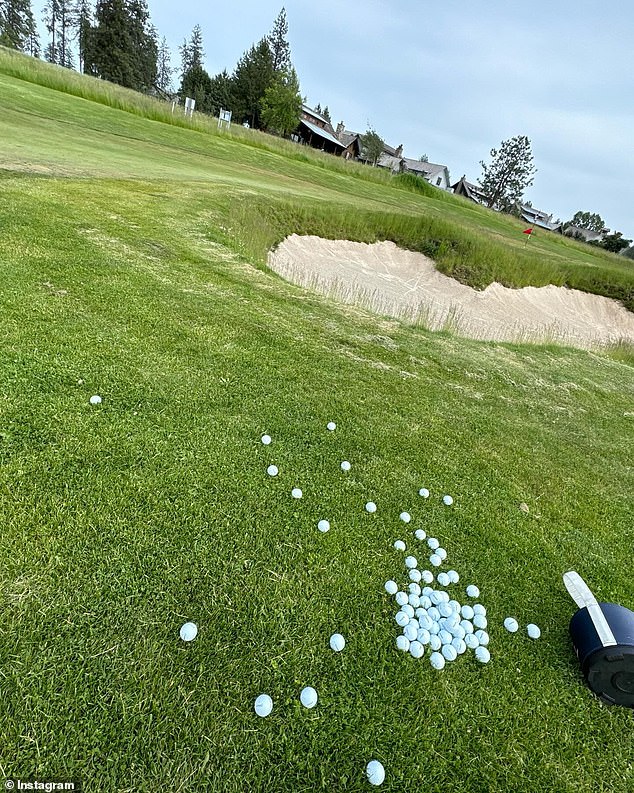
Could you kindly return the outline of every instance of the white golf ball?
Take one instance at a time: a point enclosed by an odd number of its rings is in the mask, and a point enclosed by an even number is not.
[[[263,718],[268,716],[271,712],[273,708],[273,704],[272,700],[270,696],[266,694],[261,694],[256,698],[254,707],[257,715]]]
[[[531,623],[527,625],[527,630],[528,636],[532,639],[536,639],[540,638],[541,634],[540,628],[536,625]]]
[[[442,594],[446,597],[447,597],[449,605],[456,614],[460,614],[461,605],[456,599],[449,600],[446,592],[442,592]]]
[[[319,531],[323,533],[327,532],[330,528],[330,524],[328,520],[323,519],[318,522],[318,527]]]
[[[439,546],[440,544],[437,538],[431,537],[427,539],[427,544],[430,549],[435,551]]]
[[[400,516],[400,520],[408,524],[411,520],[411,515],[407,512],[401,512],[399,518]]]
[[[434,580],[434,577],[432,572],[428,570],[422,570],[421,575],[423,582],[427,584],[431,584]]]
[[[427,610],[427,611],[429,618],[433,620],[434,622],[438,622],[440,620],[441,616],[439,611],[436,607],[432,607]]]
[[[343,636],[338,633],[334,633],[330,638],[329,643],[332,650],[336,652],[340,652],[344,649],[345,645],[345,640]]]
[[[460,655],[466,652],[467,647],[466,643],[464,639],[459,637],[454,637],[454,638],[451,644],[455,649],[458,655]]]
[[[405,603],[401,608],[400,610],[407,615],[410,620],[414,618],[415,613],[414,609],[409,603]]]
[[[456,660],[458,654],[455,647],[451,643],[442,645],[441,651],[443,656],[446,660],[451,662]]]
[[[336,423],[331,421],[327,425],[327,429],[330,431],[334,431],[336,428]]]
[[[395,616],[395,620],[399,627],[404,628],[409,624],[410,618],[405,612],[399,610]]]
[[[265,434],[261,437],[261,441],[263,445],[270,445],[272,441],[272,437],[267,434]]]
[[[431,635],[426,628],[420,627],[417,633],[417,640],[423,645],[430,644]]]
[[[484,647],[488,646],[490,640],[488,633],[484,630],[477,630],[474,635],[478,639],[479,645]]]
[[[180,629],[180,638],[184,641],[189,642],[196,638],[198,631],[196,624],[192,622],[185,622]]]
[[[430,596],[429,596],[431,601],[434,606],[439,606],[443,601],[442,595],[441,591],[437,590],[433,590]]]
[[[421,594],[421,589],[418,583],[411,583],[408,587],[409,592],[416,595],[420,596]]]
[[[274,465],[269,465],[267,469],[267,474],[272,477],[277,476],[279,472],[278,467]]]
[[[90,397],[90,404],[95,405],[102,403],[102,398],[98,395],[94,395]]]
[[[476,603],[473,607],[473,611],[475,615],[479,615],[486,616],[486,609],[482,604]]]
[[[435,550],[436,555],[440,557],[442,561],[445,561],[447,557],[447,553],[445,549],[441,547],[440,547]]]
[[[449,570],[447,574],[449,577],[451,583],[454,584],[458,583],[460,578],[459,574],[454,570]]]
[[[447,630],[441,629],[438,635],[441,641],[442,645],[452,644],[453,637]],[[450,660],[452,659],[447,659]]]
[[[405,558],[405,564],[408,568],[412,569],[417,567],[417,562],[416,558],[412,556],[409,556]]]
[[[385,778],[385,771],[383,766],[378,760],[372,760],[367,764],[366,773],[368,780],[372,785],[377,786],[381,785]]]
[[[411,606],[415,609],[419,607],[420,605],[420,597],[417,595],[413,593],[412,592],[409,596],[408,601]]]
[[[429,630],[430,636],[429,644],[432,651],[436,652],[440,650],[442,643],[438,635],[433,633],[433,632]]]
[[[519,627],[518,623],[516,619],[512,617],[507,617],[504,621],[504,626],[507,631],[511,633],[517,632]],[[474,624],[476,624],[475,619],[474,620]]]
[[[396,602],[400,607],[408,603],[408,594],[402,591],[398,591],[395,595]]]
[[[469,598],[473,598],[474,599],[480,596],[480,591],[478,587],[474,585],[469,585],[466,589],[466,593]]]
[[[398,540],[394,542],[393,547],[397,550],[401,551],[405,551],[406,547],[404,542],[400,540]]]
[[[469,649],[475,649],[479,646],[479,642],[476,636],[472,633],[467,633],[465,636],[464,641],[466,645]]]
[[[480,614],[475,614],[472,621],[475,628],[483,630],[487,628],[488,623],[486,617]],[[517,622],[516,624],[515,630],[517,630]]]
[[[472,623],[469,619],[462,619],[459,624],[465,632],[465,634],[474,634],[474,627]]]
[[[434,621],[426,614],[422,614],[424,615],[419,615],[418,620],[419,618],[419,627],[428,631],[429,631]]]
[[[453,613],[451,608],[447,602],[440,601],[437,606],[439,612],[443,618],[449,618],[452,613]]]
[[[428,498],[429,496],[429,490],[425,488],[420,488],[419,491],[418,490],[420,496],[424,498]]]
[[[422,657],[424,653],[424,648],[423,644],[416,640],[411,642],[409,651],[412,656],[417,659]]]
[[[419,540],[425,540],[426,536],[426,532],[425,531],[421,529],[417,529],[414,533],[416,538]]]
[[[299,488],[293,488],[293,489],[291,493],[292,497],[296,499],[301,499],[303,495],[302,490]]]
[[[475,655],[476,659],[482,663],[488,663],[490,660],[490,654],[487,648],[483,646],[478,646],[475,650]]]
[[[384,584],[386,592],[390,595],[395,595],[398,591],[398,586],[395,581],[389,580]]]
[[[342,461],[341,464],[341,469],[344,471],[350,471],[351,469],[351,465],[349,461]]]
[[[376,505],[374,502],[370,501],[368,502],[367,502],[365,506],[365,510],[369,513],[375,513],[377,509]]]
[[[410,647],[410,642],[405,635],[399,635],[396,640],[396,644],[398,649],[404,652],[408,652]]]
[[[411,569],[409,572],[409,576],[410,580],[418,584],[421,580],[421,572],[417,569]]]
[[[442,572],[438,574],[437,579],[438,584],[442,586],[448,586],[451,582],[451,581],[448,574],[444,572]]]
[[[442,500],[445,505],[448,506],[452,505],[454,502],[452,497],[448,495],[444,495]]]
[[[420,604],[423,609],[428,609],[432,606],[432,602],[429,596],[424,595],[420,595]]]
[[[465,620],[469,620],[473,619],[474,615],[474,611],[472,607],[468,605],[463,605],[460,612],[462,616]]]
[[[445,665],[445,658],[438,652],[436,651],[431,654],[430,658],[430,662],[433,668],[438,670],[442,670]]]
[[[415,641],[417,638],[418,628],[410,623],[404,627],[403,631],[403,635],[411,642]]]
[[[318,696],[316,691],[313,687],[308,686],[301,691],[300,698],[301,703],[307,708],[310,709],[316,705],[318,700]]]
[[[442,563],[442,561],[441,557],[436,554],[432,554],[429,558],[430,563],[435,567],[439,567]]]

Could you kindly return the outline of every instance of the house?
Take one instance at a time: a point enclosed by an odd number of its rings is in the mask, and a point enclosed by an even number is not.
[[[450,178],[447,166],[423,161],[404,158],[402,161],[401,172],[414,174],[423,178],[431,184],[444,190],[450,190]]]
[[[325,117],[303,103],[297,134],[301,142],[335,155],[342,155],[347,147],[336,137],[334,129],[330,123]]]
[[[465,176],[463,175],[460,180],[451,186],[454,194],[462,196],[476,203],[486,205],[487,202],[480,186],[467,181]]]
[[[343,122],[339,122],[335,134],[337,138],[345,147],[342,156],[346,159],[358,160],[361,152],[361,137],[359,133],[346,130]]]
[[[547,230],[562,233],[562,223],[552,222],[552,215],[528,205],[517,201],[516,207],[516,211],[520,218],[533,226]]]
[[[603,229],[602,231],[598,232],[570,224],[565,226],[562,233],[570,237],[582,240],[586,242],[599,242],[603,240],[604,236],[610,232],[610,229]]]

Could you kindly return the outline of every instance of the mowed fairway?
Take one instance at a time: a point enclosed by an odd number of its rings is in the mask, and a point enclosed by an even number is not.
[[[514,260],[513,220],[406,190],[381,178],[328,167],[317,156],[303,161],[250,140],[181,129],[3,74],[0,67],[0,339],[0,772],[10,778],[80,778],[86,791],[364,791],[366,763],[377,758],[386,768],[385,791],[444,793],[523,791],[628,793],[634,789],[634,711],[602,706],[585,687],[567,630],[575,607],[562,585],[561,574],[576,568],[600,599],[634,608],[634,474],[634,370],[630,358],[560,348],[479,343],[414,328],[317,297],[283,282],[263,266],[265,250],[287,232],[337,233],[414,235],[434,218],[463,245],[489,246],[500,267]],[[470,651],[440,672],[396,649],[395,602],[382,588],[388,579],[408,583],[398,538],[428,567],[425,546],[412,537],[417,527],[440,539],[462,581],[448,590],[465,603],[464,587],[476,582],[488,611],[491,663],[481,666]],[[556,274],[600,270],[620,285],[631,283],[625,264],[564,241],[538,240],[546,267]],[[261,720],[252,708],[261,692],[273,697],[273,713]],[[179,627],[189,619],[198,625],[198,637],[188,646],[179,639]],[[308,711],[298,701],[304,685],[317,689],[319,704]],[[347,638],[343,653],[333,654],[327,641],[337,631]],[[521,631],[512,637],[501,625],[506,616],[517,617]],[[539,624],[543,638],[531,642],[524,631],[529,621]],[[322,517],[332,524],[326,535],[316,529]],[[270,462],[280,467],[276,479],[265,475]],[[414,518],[408,527],[398,519],[404,509]],[[362,508],[371,499],[379,506],[372,516]]]

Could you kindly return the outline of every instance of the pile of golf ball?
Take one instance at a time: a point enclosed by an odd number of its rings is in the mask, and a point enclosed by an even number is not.
[[[385,586],[386,593],[393,597],[399,609],[395,615],[395,620],[401,631],[396,640],[396,648],[418,659],[428,654],[432,668],[441,670],[447,662],[452,662],[469,649],[474,651],[477,660],[486,664],[490,659],[486,609],[481,603],[463,604],[455,598],[451,598],[447,588],[458,585],[460,578],[459,574],[452,569],[434,574],[429,569],[418,570],[418,559],[411,554],[403,559],[409,583],[401,589],[395,580],[386,581]],[[419,543],[426,539],[427,549],[432,552],[428,560],[433,567],[440,567],[447,558],[447,554],[435,537],[427,538],[424,530],[418,529],[412,534]],[[474,600],[481,594],[477,586],[471,584],[464,590],[468,598]],[[393,543],[396,550],[405,551],[405,544],[401,539]]]

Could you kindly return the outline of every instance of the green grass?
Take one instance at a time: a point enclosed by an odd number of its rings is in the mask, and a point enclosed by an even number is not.
[[[603,708],[585,688],[566,629],[575,608],[562,587],[561,573],[577,568],[600,598],[632,607],[634,376],[626,348],[601,355],[556,347],[485,344],[424,331],[319,298],[282,281],[263,267],[265,250],[290,231],[395,239],[415,246],[455,241],[442,256],[467,266],[459,251],[491,253],[494,268],[552,267],[552,272],[600,270],[611,284],[626,276],[616,260],[561,240],[536,239],[532,252],[513,242],[514,222],[457,201],[416,194],[387,181],[288,156],[284,149],[182,128],[40,85],[15,74],[0,76],[0,166],[1,355],[0,360],[0,769],[7,777],[81,778],[89,791],[365,791],[364,766],[374,757],[386,765],[385,791],[539,791],[628,793],[634,786],[631,710]],[[478,582],[490,617],[492,662],[483,668],[468,654],[440,673],[395,651],[394,607],[382,588],[389,577],[405,583],[402,556],[391,549],[398,536],[416,549],[411,531],[419,526],[442,541],[463,584]],[[509,613],[543,628],[540,642],[507,634],[500,624]],[[267,721],[254,716],[253,701],[263,690],[271,693],[276,707]],[[297,702],[302,686],[315,685],[321,702],[308,713]],[[201,633],[190,647],[177,639],[181,623],[196,620]],[[347,636],[346,651],[336,656],[327,646],[334,630]],[[333,524],[326,536],[314,528],[322,516]],[[374,517],[361,509],[370,497],[380,506]],[[264,475],[270,460],[281,468],[277,480]],[[415,518],[407,529],[397,518],[404,508]],[[456,498],[452,510],[439,503],[445,491]],[[423,484],[433,492],[427,503],[415,494]],[[258,442],[265,430],[275,439],[268,449]],[[289,497],[295,484],[305,491],[299,503]],[[345,477],[338,468],[344,457],[354,466]],[[97,409],[87,402],[95,392],[104,398]]]

